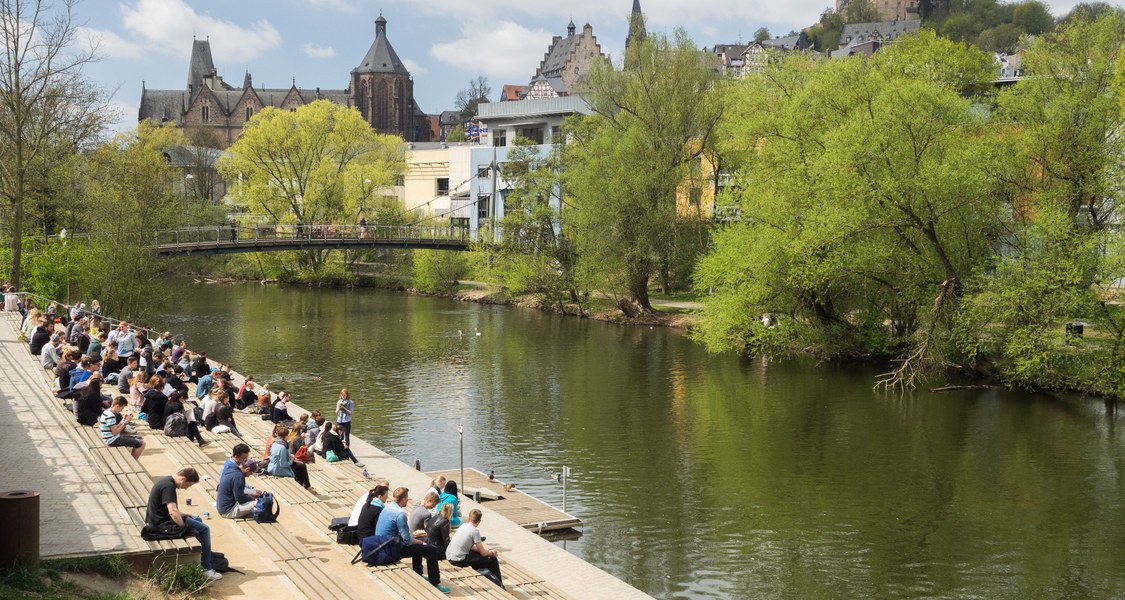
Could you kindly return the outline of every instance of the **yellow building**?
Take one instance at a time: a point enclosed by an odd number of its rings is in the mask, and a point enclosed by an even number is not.
[[[406,210],[413,212],[422,222],[437,225],[459,225],[467,227],[472,205],[470,190],[471,179],[466,177],[470,172],[471,143],[456,143],[434,142],[409,144],[406,154],[406,173],[404,179],[403,200]]]

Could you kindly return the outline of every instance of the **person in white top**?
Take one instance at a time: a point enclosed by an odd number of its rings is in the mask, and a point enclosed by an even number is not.
[[[497,551],[489,549],[484,543],[478,528],[482,517],[480,509],[473,509],[469,512],[468,521],[460,525],[450,542],[446,550],[447,559],[453,565],[461,567],[470,567],[474,569],[487,569],[491,572],[489,578],[503,589],[503,586]]]

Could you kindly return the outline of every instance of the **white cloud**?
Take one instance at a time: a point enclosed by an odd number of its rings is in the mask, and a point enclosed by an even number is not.
[[[135,59],[144,56],[144,50],[139,44],[126,40],[111,30],[107,30],[81,27],[77,29],[78,39],[85,49],[95,51],[98,56],[109,59]]]
[[[402,61],[405,66],[412,76],[416,76],[427,73],[429,71],[413,60],[407,58],[403,58]]]
[[[357,6],[347,0],[308,0],[309,5],[314,8],[325,8],[345,13],[354,13],[358,12]]]
[[[332,46],[322,47],[316,44],[309,42],[311,43],[305,43],[302,47],[302,52],[313,58],[332,58],[336,53]]]
[[[124,26],[147,48],[174,55],[182,55],[191,49],[184,41],[190,36],[211,39],[213,53],[233,62],[248,62],[280,46],[281,35],[268,20],[262,19],[246,27],[205,14],[199,14],[182,0],[138,0],[134,5],[121,4]]]
[[[552,34],[541,29],[531,30],[511,21],[490,22],[487,27],[468,24],[463,28],[460,38],[449,42],[436,44],[431,47],[430,53],[435,59],[474,74],[482,74],[491,78],[529,80],[551,40]]]

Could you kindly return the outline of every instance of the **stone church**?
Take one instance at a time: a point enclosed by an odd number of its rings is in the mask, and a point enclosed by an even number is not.
[[[387,21],[381,14],[376,21],[375,40],[358,66],[350,72],[348,89],[299,88],[294,81],[290,88],[256,88],[247,72],[240,88],[223,81],[214,65],[209,40],[194,40],[185,90],[154,90],[143,88],[138,117],[140,121],[150,119],[160,123],[173,122],[184,130],[185,135],[200,145],[227,147],[238,138],[247,122],[258,112],[267,106],[289,111],[322,98],[343,106],[358,108],[366,121],[378,132],[400,136],[407,141],[430,141],[432,134],[431,119],[418,108],[413,98],[413,79],[389,42],[386,32]]]

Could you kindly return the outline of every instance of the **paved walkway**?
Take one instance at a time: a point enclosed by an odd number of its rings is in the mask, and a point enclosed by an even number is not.
[[[41,493],[41,550],[43,557],[146,551],[125,513],[90,462],[67,413],[59,408],[49,391],[37,360],[28,353],[26,344],[16,341],[14,314],[0,312],[0,451],[7,459],[0,462],[1,490],[34,489]],[[493,546],[507,559],[571,598],[649,598],[645,594],[489,509],[463,498],[462,515],[477,506],[485,513],[481,528]],[[231,520],[211,520],[214,547],[227,553],[247,575],[227,577],[208,588],[209,595],[222,598],[301,597],[308,591],[263,553],[261,547]],[[328,576],[372,597],[398,597],[379,590],[379,580],[369,570],[347,564],[353,550],[329,542],[321,518],[310,519],[293,505],[282,512],[281,523],[299,541],[306,545]],[[408,486],[417,498],[428,485],[430,477],[356,437],[352,447],[372,475],[389,478],[393,487]],[[141,462],[150,477],[171,473],[180,466],[165,437],[153,434]],[[347,515],[357,496],[354,486],[342,486],[339,492],[322,492],[318,499],[332,514]],[[240,416],[240,427],[249,438],[263,437],[270,427],[253,416]],[[200,507],[214,507],[206,484],[179,494],[182,508],[190,495]],[[219,443],[206,448],[209,465],[217,468],[227,456]],[[454,596],[476,596],[467,588],[458,588]],[[261,484],[266,489],[281,482],[268,479]],[[294,404],[290,413],[299,415],[303,410]],[[236,384],[243,378],[235,373]]]
[[[49,404],[51,395],[40,372],[39,360],[29,354],[26,343],[17,342],[13,318],[18,324],[18,314],[0,312],[0,453],[4,458],[0,463],[0,491],[31,490],[40,492],[40,553],[43,559],[100,553],[132,553],[146,550],[120,504],[104,482],[97,469],[90,464],[84,447],[72,433],[75,428],[62,420],[66,414]],[[0,540],[9,533],[0,531]]]

